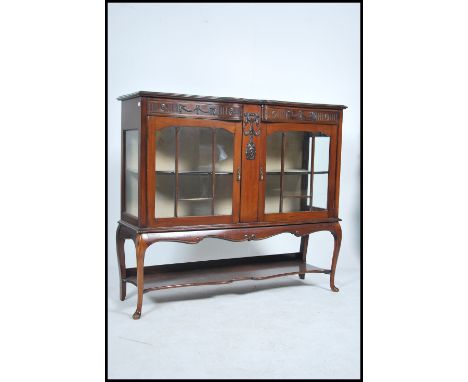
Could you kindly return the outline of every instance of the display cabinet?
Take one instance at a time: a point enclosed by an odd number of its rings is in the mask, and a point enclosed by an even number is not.
[[[121,216],[117,230],[117,251],[120,274],[120,299],[125,300],[127,282],[138,287],[137,306],[133,319],[140,319],[144,292],[177,287],[228,283],[248,279],[258,280],[296,274],[303,280],[306,273],[330,274],[330,288],[337,293],[334,278],[341,240],[341,231],[338,214],[342,118],[345,106],[229,98],[207,97],[142,91],[120,97],[122,108]],[[293,253],[149,266],[144,265],[147,247],[157,242],[166,241],[195,244],[208,237],[233,241],[260,240],[286,232],[301,238],[299,251]],[[334,248],[330,269],[322,269],[306,263],[309,234],[318,231],[330,231],[334,238]],[[136,248],[136,268],[126,268],[124,243],[127,238],[133,240]]]

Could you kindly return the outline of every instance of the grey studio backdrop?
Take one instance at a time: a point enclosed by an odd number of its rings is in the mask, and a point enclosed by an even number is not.
[[[108,242],[109,300],[117,307],[125,308],[124,320],[128,321],[137,301],[132,284],[127,287],[127,302],[118,302],[118,272],[115,248],[115,232],[120,215],[120,122],[121,104],[116,98],[121,95],[141,90],[215,96],[268,99],[316,103],[343,104],[349,107],[344,111],[340,198],[340,215],[342,219],[343,239],[336,275],[336,284],[343,292],[350,274],[359,279],[360,243],[360,23],[358,4],[250,4],[110,4],[108,8]],[[293,252],[299,249],[300,239],[290,234],[283,234],[269,239],[252,242],[235,243],[214,239],[207,239],[195,245],[171,243],[158,243],[150,247],[146,254],[145,265],[181,262]],[[334,240],[327,231],[311,234],[307,262],[320,267],[330,268]],[[306,275],[306,280],[328,289],[328,275]],[[135,267],[135,253],[133,242],[126,240],[127,266]],[[148,318],[148,294],[144,294],[142,321],[154,319],[158,314],[156,308]],[[354,314],[358,315],[359,304],[355,304]]]

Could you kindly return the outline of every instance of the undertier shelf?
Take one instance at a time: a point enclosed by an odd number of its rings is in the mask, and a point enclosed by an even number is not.
[[[235,281],[248,280],[261,280],[276,277],[307,273],[320,273],[329,274],[331,270],[319,268],[303,262],[300,257],[300,253],[283,254],[216,260],[161,265],[145,267],[144,276],[144,292],[155,290],[180,287],[230,283]],[[137,275],[136,268],[128,268],[126,282],[137,285]]]

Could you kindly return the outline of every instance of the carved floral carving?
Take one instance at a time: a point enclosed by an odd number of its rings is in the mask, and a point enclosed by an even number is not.
[[[236,104],[204,103],[189,102],[166,100],[148,100],[148,114],[154,114],[181,115],[202,116],[212,118],[231,120],[242,120],[241,110],[241,106]]]
[[[309,109],[292,109],[281,107],[264,106],[263,111],[263,120],[273,122],[301,121],[308,122],[338,122],[339,118],[339,113],[334,111],[313,111]]]

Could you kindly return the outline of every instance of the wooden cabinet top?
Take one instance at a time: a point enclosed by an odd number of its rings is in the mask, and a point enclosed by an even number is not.
[[[171,93],[142,91],[136,92],[118,97],[121,101],[139,97],[158,98],[183,100],[196,101],[217,102],[221,102],[262,105],[283,106],[288,106],[299,107],[342,110],[348,107],[343,105],[321,104],[283,101],[271,100],[248,99],[228,97],[218,97]]]

